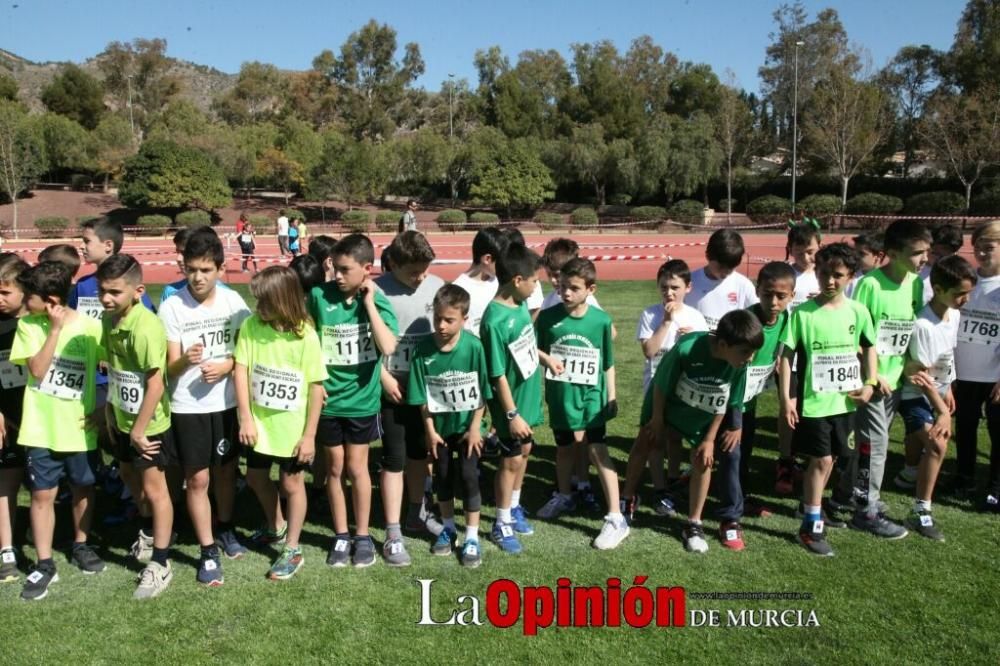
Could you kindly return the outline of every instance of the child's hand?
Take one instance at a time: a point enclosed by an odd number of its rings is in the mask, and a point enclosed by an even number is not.
[[[467,446],[466,453],[466,457],[471,457],[474,452],[481,457],[483,449],[482,442],[482,437],[480,432],[477,428],[476,430],[470,430],[465,437]]]
[[[605,407],[605,417],[607,420],[614,419],[618,414],[618,404],[616,399],[611,399],[613,400],[609,400]]]
[[[0,450],[3,449],[6,437],[6,423],[5,418],[1,412],[0,415]]]
[[[524,419],[519,414],[510,422],[509,427],[510,434],[517,439],[522,441],[531,439],[533,436],[533,432]]]
[[[65,323],[69,315],[70,309],[60,304],[45,303],[46,313],[50,322],[52,330],[60,330]]]
[[[226,362],[204,362],[200,366],[203,381],[208,384],[213,384],[222,380],[229,372],[226,368]]]
[[[434,430],[426,431],[425,439],[427,450],[431,457],[436,460],[438,457],[437,452],[438,446],[445,446],[445,443],[442,437]]]
[[[672,321],[673,316],[681,309],[681,303],[676,301],[664,304],[664,322]]]
[[[722,442],[722,451],[727,453],[733,450],[740,445],[741,441],[742,430],[738,429],[736,430],[728,430],[723,433],[721,438]]]
[[[940,440],[946,442],[951,438],[951,419],[950,414],[942,414],[937,416],[935,422],[931,427],[929,433],[931,438]]]
[[[1000,380],[994,386],[991,393],[991,399],[992,403],[996,404],[1000,404]]]
[[[314,437],[309,437],[303,436],[299,441],[293,451],[293,455],[295,455],[298,463],[302,465],[311,465],[315,457],[315,441]]]
[[[693,331],[693,327],[687,326],[683,327],[679,327],[678,330],[678,336],[682,336]]]
[[[562,362],[559,358],[553,356],[549,356],[549,369],[553,375],[557,376],[562,374],[565,370],[564,366]]]
[[[702,470],[710,470],[714,464],[714,443],[710,440],[705,440],[693,451],[693,458],[695,463],[700,466]]]
[[[152,460],[154,456],[158,454],[160,450],[160,441],[150,441],[144,434],[130,433],[130,440],[132,445],[141,455],[145,460]]]
[[[933,379],[925,370],[920,370],[908,375],[907,378],[911,383],[918,387],[932,389],[936,387]]]
[[[240,424],[238,438],[241,444],[252,448],[256,445],[258,436],[253,417],[245,419],[240,419]]]
[[[795,404],[790,404],[780,407],[780,417],[790,429],[795,429],[799,420]]]
[[[883,396],[888,396],[892,394],[893,390],[891,386],[884,377],[878,375],[878,393]]]
[[[376,288],[372,279],[369,277],[364,281],[359,289],[359,293],[362,295],[363,303],[366,305],[373,305],[375,300],[375,294]]]
[[[381,379],[383,392],[390,401],[395,404],[401,404],[404,398],[399,382],[395,377],[388,373],[384,373]]]
[[[874,393],[874,388],[870,385],[866,385],[859,389],[848,393],[849,398],[857,405],[862,405],[868,403],[871,399]]]
[[[204,349],[204,345],[199,342],[188,348],[185,352],[186,357],[189,365],[199,365],[202,361],[202,356]]]
[[[950,414],[954,414],[957,408],[953,393],[950,388],[943,398],[944,403]]]

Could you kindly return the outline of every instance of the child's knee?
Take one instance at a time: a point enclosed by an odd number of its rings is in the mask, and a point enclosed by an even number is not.
[[[186,482],[186,486],[189,493],[195,493],[199,494],[206,493],[210,484],[210,474],[208,469],[202,469],[188,475]]]

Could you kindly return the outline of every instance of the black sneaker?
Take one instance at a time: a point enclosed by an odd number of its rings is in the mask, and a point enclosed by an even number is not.
[[[991,513],[1000,513],[1000,493],[996,494],[990,494],[986,496],[983,505],[984,511]]]
[[[350,563],[351,545],[351,541],[349,537],[335,536],[327,560],[327,565],[333,567],[347,567]]]
[[[802,525],[797,535],[797,541],[809,552],[819,556],[830,557],[834,556],[834,551],[825,538],[825,528],[823,520],[819,521],[805,521]]]
[[[39,600],[44,599],[48,592],[49,586],[60,579],[54,567],[45,567],[37,565],[32,568],[26,579],[20,596],[22,600]]]
[[[85,544],[74,545],[72,549],[72,562],[85,574],[90,575],[102,572],[107,568],[105,564],[89,544]]]
[[[855,513],[850,523],[850,528],[867,532],[875,536],[889,540],[903,539],[909,533],[905,528],[887,519],[883,514],[869,515],[864,512],[860,511]]]
[[[354,553],[352,557],[352,563],[355,568],[362,568],[370,566],[374,564],[376,560],[374,543],[371,537],[367,536],[356,536],[354,542]]]
[[[5,549],[0,552],[0,583],[15,582],[19,577],[19,572],[17,567],[16,552],[12,549]]]
[[[668,517],[674,517],[677,513],[676,507],[677,501],[674,495],[668,491],[658,491],[654,505],[654,510],[658,515]]]
[[[943,533],[938,529],[930,511],[914,511],[909,515],[906,522],[907,526],[922,536],[937,541],[946,541]]]

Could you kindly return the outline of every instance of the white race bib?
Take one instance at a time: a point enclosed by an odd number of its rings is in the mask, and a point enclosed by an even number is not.
[[[398,341],[395,352],[389,357],[388,366],[390,372],[397,373],[405,373],[409,372],[411,361],[418,345],[429,333],[422,334],[406,334],[401,336]]]
[[[954,352],[951,351],[938,358],[934,365],[929,368],[929,373],[937,384],[949,384],[954,378],[954,363],[953,365]]]
[[[47,372],[37,387],[38,391],[60,398],[76,400],[81,400],[83,396],[84,384],[86,377],[86,365],[84,360],[54,356]]]
[[[765,390],[773,376],[774,370],[774,364],[766,366],[747,366],[746,383],[743,402],[747,403]]]
[[[321,342],[325,365],[334,366],[353,366],[374,361],[378,358],[374,342],[371,336],[370,325],[366,324],[338,324],[334,326],[323,326]]]
[[[205,321],[185,323],[182,327],[181,338],[182,351],[185,351],[197,344],[203,345],[202,360],[225,359],[232,356],[235,348],[235,332],[231,326],[231,320],[214,319]]]
[[[101,320],[104,308],[97,296],[88,296],[84,297],[78,297],[76,311],[99,321]]]
[[[705,320],[709,331],[715,331],[718,325],[719,318],[713,317],[708,315],[704,315]]]
[[[553,344],[550,349],[550,355],[562,363],[564,370],[559,376],[547,371],[547,379],[581,385],[596,386],[601,368],[600,350],[595,348],[582,347],[557,344]]]
[[[682,374],[678,381],[675,393],[684,403],[696,409],[713,414],[724,414],[726,410],[730,389],[729,383],[718,385],[705,383],[690,379],[686,374]]]
[[[10,350],[5,350],[0,353],[0,388],[7,389],[19,388],[25,386],[27,381],[27,372],[25,366],[16,365],[9,361],[10,355]]]
[[[812,389],[817,392],[827,392],[842,393],[856,390],[862,387],[860,363],[856,354],[818,354],[812,358]]]
[[[426,387],[428,411],[432,413],[449,413],[473,411],[480,408],[483,404],[478,373],[454,373],[438,376],[426,376]]]
[[[109,368],[109,389],[108,400],[116,407],[122,411],[131,414],[138,414],[144,397],[144,377],[138,373]]]
[[[914,321],[898,320],[881,320],[878,326],[876,345],[877,355],[882,356],[896,356],[903,355],[907,349],[914,325]]]
[[[963,309],[957,339],[961,342],[989,346],[997,343],[997,336],[1000,331],[1000,313],[988,311]]]
[[[520,372],[522,378],[526,380],[533,376],[538,367],[538,355],[534,331],[531,326],[526,326],[518,338],[509,344],[508,347]]]
[[[654,376],[659,365],[663,358],[668,351],[664,349],[660,349],[654,356],[650,361],[650,377]]]
[[[253,402],[265,408],[284,411],[295,411],[301,407],[304,390],[304,374],[299,371],[285,368],[279,369],[258,364],[254,364],[251,376],[251,394]]]

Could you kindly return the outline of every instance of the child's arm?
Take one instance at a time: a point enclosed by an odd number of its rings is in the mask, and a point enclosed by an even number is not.
[[[725,414],[716,414],[708,428],[702,441],[696,449],[694,453],[695,459],[703,465],[703,469],[711,469],[714,463],[714,444]]]
[[[873,395],[875,390],[875,385],[870,382],[875,381],[880,385],[885,384],[885,380],[877,375],[878,361],[877,353],[874,346],[868,346],[862,348],[861,356],[863,361],[865,380],[865,385],[860,389],[853,391],[848,394],[855,403],[859,405],[867,403]]]
[[[234,370],[234,384],[237,403],[239,428],[239,440],[244,446],[254,447],[258,437],[251,409],[248,372],[248,367],[236,362]]]
[[[297,456],[297,461],[301,464],[311,464],[315,457],[315,439],[321,411],[325,402],[326,395],[321,382],[314,382],[309,385],[309,396],[307,406],[306,423],[302,435],[297,444],[293,454]]]
[[[167,346],[167,373],[169,377],[174,378],[178,377],[184,373],[188,367],[200,364],[204,346],[200,342],[193,345],[182,353],[180,342],[174,342],[168,341]]]
[[[391,356],[396,349],[397,341],[395,333],[387,326],[378,309],[375,300],[376,287],[373,281],[369,278],[362,284],[363,296],[363,303],[371,326],[372,334],[375,344],[383,356]]]
[[[618,413],[618,406],[616,396],[616,371],[613,365],[605,371],[605,376],[607,391],[607,404],[605,410],[605,418],[612,419],[616,417]]]
[[[679,308],[675,307],[671,308],[675,304],[671,303],[664,305],[664,315],[660,324],[649,338],[641,341],[642,349],[646,359],[653,359],[662,347],[670,328],[673,324],[673,314]]]
[[[160,441],[150,441],[145,434],[147,428],[163,395],[165,389],[163,374],[159,368],[153,368],[146,372],[146,383],[144,396],[129,435],[132,446],[139,451],[143,458],[150,460],[160,451]]]
[[[403,392],[403,388],[395,377],[389,371],[383,363],[380,372],[380,381],[384,395],[392,402],[396,404],[402,404],[404,397]]]
[[[509,384],[504,374],[494,378],[495,396],[505,413],[509,413],[517,410],[517,406],[513,398]],[[509,422],[509,432],[515,437],[521,440],[525,440],[532,437],[533,431],[523,418],[518,414]]]
[[[72,311],[62,305],[54,305],[46,303],[46,310],[50,324],[50,329],[41,349],[33,356],[27,358],[27,366],[30,373],[36,380],[42,380],[48,371],[53,359],[56,345],[63,327]]]
[[[544,352],[540,349],[538,349],[539,362],[545,367],[551,371],[553,375],[561,375],[564,371],[564,367],[561,361],[556,357],[550,356],[548,353]]]
[[[224,360],[201,363],[200,367],[203,381],[208,384],[213,384],[219,382],[232,372],[235,364],[235,360],[232,356]]]
[[[778,377],[778,387],[780,414],[780,418],[784,420],[791,429],[795,429],[798,421],[798,417],[796,405],[792,402],[791,391],[791,360],[794,355],[794,350],[787,347],[783,347],[779,362]]]
[[[466,439],[467,450],[465,456],[470,457],[474,452],[482,456],[482,439],[481,428],[482,420],[486,407],[485,405],[474,411],[472,420],[468,429]]]
[[[937,387],[921,387],[921,390],[934,409],[936,414],[935,424],[931,427],[930,434],[932,438],[939,439],[943,439],[946,443],[951,435],[951,413],[946,404],[945,401],[936,388]],[[948,392],[952,389],[949,385]]]
[[[437,432],[433,421],[433,417],[425,403],[420,406],[422,419],[423,419],[425,430],[425,442],[428,452],[432,458],[437,459],[437,447],[445,444],[444,440]]]

